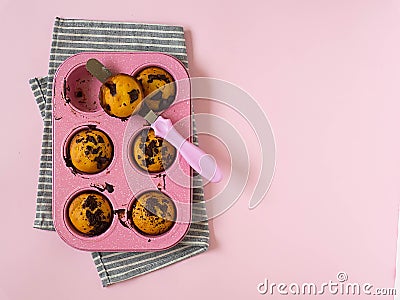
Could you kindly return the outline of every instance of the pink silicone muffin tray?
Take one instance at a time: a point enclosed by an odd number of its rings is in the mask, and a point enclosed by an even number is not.
[[[152,66],[159,67],[170,73],[174,78],[176,86],[176,95],[173,104],[162,112],[162,116],[171,120],[177,130],[183,137],[191,138],[191,111],[190,88],[186,69],[176,58],[162,53],[140,52],[83,52],[70,57],[57,69],[53,87],[53,215],[55,230],[66,243],[75,248],[88,251],[154,251],[168,248],[178,243],[185,235],[189,227],[191,218],[191,168],[180,156],[178,152],[172,165],[164,172],[155,174],[145,172],[132,162],[130,156],[133,138],[150,125],[140,115],[134,115],[124,120],[109,116],[100,105],[98,97],[101,83],[86,70],[85,63],[92,58],[97,59],[114,74],[121,73],[129,74],[134,76],[144,68]],[[77,172],[67,163],[66,150],[71,136],[82,128],[95,128],[101,130],[111,139],[113,146],[113,159],[106,169],[96,174],[84,174]],[[173,200],[176,210],[176,221],[170,230],[160,235],[145,235],[138,230],[128,221],[133,201],[141,194],[148,191],[161,191]],[[108,199],[112,208],[112,223],[104,233],[96,236],[86,236],[77,231],[69,222],[68,206],[72,198],[83,192],[93,192],[100,193]]]

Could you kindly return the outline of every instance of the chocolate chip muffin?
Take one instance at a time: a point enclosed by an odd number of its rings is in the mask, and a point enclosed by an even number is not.
[[[165,194],[159,191],[148,191],[139,196],[133,203],[131,215],[132,221],[135,228],[142,233],[149,235],[159,235],[164,233],[171,229],[176,218],[176,209],[172,200]]]
[[[105,133],[100,130],[87,128],[79,131],[71,138],[68,149],[67,158],[67,163],[76,171],[83,173],[93,174],[98,173],[106,169],[112,161],[113,155],[113,146],[111,140]]]
[[[86,236],[95,236],[104,233],[110,226],[112,222],[112,209],[109,200],[101,194],[93,191],[94,192],[85,192],[80,194],[73,198],[68,208],[68,216],[71,226],[80,233]]]
[[[107,79],[105,83],[101,86],[99,95],[100,103],[103,108],[109,115],[120,118],[126,118],[132,115],[135,110],[140,107],[143,97],[143,93],[141,85],[132,76],[125,74],[117,74]]]
[[[140,83],[143,88],[144,95],[145,97],[149,96],[145,102],[150,109],[154,111],[161,111],[167,108],[171,105],[175,98],[176,90],[174,79],[168,72],[161,68],[157,67],[147,67],[139,72],[136,76],[137,81]]]
[[[139,168],[150,173],[157,173],[162,172],[170,167],[174,161],[176,156],[176,149],[167,141],[160,137],[156,137],[153,129],[148,129],[146,128],[139,133],[135,138],[133,142],[132,149],[132,156],[134,161]]]

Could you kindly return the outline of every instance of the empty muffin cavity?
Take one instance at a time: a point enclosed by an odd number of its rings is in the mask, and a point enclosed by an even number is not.
[[[96,128],[88,127],[84,126],[79,128],[71,133],[67,140],[65,147],[65,160],[67,167],[70,167],[74,172],[84,174],[96,174],[105,170],[112,162],[114,153],[112,140],[105,132]]]
[[[86,69],[85,64],[79,65],[71,70],[68,74],[64,80],[64,97],[65,101],[75,109],[81,112],[88,113],[92,113],[97,112],[102,110],[98,96],[101,83],[89,73]]]
[[[69,199],[65,212],[66,216],[65,217],[67,225],[73,233],[86,237],[91,237],[98,236],[106,232],[110,227],[113,221],[113,209],[110,200],[99,192],[90,190],[82,191],[75,194]]]

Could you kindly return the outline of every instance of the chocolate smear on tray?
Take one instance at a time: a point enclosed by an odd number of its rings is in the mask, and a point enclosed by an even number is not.
[[[65,156],[63,157],[65,162],[66,166],[71,169],[72,174],[75,175],[77,174],[75,167],[73,165],[68,152],[67,156]]]
[[[70,90],[70,88],[68,84],[67,85],[67,81],[68,80],[64,79],[63,86],[63,97],[65,101],[66,104],[70,103],[71,101],[69,97],[67,96],[67,92],[71,91]]]
[[[129,226],[128,226],[126,221],[125,220],[126,212],[125,214],[125,209],[117,209],[119,210],[115,210],[114,213],[115,214],[118,216],[119,221],[121,225],[127,228],[129,228]]]
[[[113,185],[106,182],[105,183],[104,185],[100,184],[90,184],[90,186],[95,188],[99,190],[101,192],[108,191],[106,192],[113,193],[114,191],[114,187]]]

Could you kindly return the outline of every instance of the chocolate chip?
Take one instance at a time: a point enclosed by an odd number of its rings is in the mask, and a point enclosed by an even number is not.
[[[102,169],[102,168],[104,164],[108,164],[109,160],[107,157],[102,156],[98,156],[94,158],[94,161],[97,162],[97,167],[98,169]]]
[[[90,145],[87,145],[85,149],[84,154],[87,155],[91,154],[93,149]]]
[[[138,89],[134,89],[129,92],[128,93],[130,97],[130,102],[131,104],[139,98],[139,91]]]
[[[149,157],[145,159],[146,162],[146,166],[149,166],[154,164],[154,158],[153,157]]]
[[[88,208],[91,210],[95,210],[99,205],[97,201],[97,197],[94,195],[88,195],[84,202],[83,201],[82,207],[83,209]]]
[[[92,154],[98,154],[101,149],[100,147],[96,147],[98,148],[94,148],[92,151]]]
[[[116,89],[116,84],[112,82],[107,82],[103,84],[108,88],[109,88],[110,92],[111,95],[114,96],[115,96],[117,92]]]
[[[104,139],[101,137],[103,136],[97,135],[97,139],[98,143],[104,143]]]
[[[149,156],[150,157],[154,156],[153,155],[153,153],[154,143],[155,145],[154,141],[151,141],[147,146],[146,144],[145,151],[145,155]]]
[[[87,135],[86,140],[86,142],[90,142],[96,145],[98,144],[97,140],[92,136],[91,135]]]
[[[86,216],[89,222],[90,226],[94,227],[89,233],[90,236],[98,235],[104,232],[109,228],[110,224],[110,222],[103,221],[106,219],[102,210],[96,210],[93,214],[91,211],[87,210],[86,212]]]
[[[151,74],[147,76],[149,77],[148,78],[147,82],[150,83],[151,83],[155,80],[159,80],[163,81],[167,83],[170,83],[170,80],[166,75],[162,74]]]
[[[75,96],[79,98],[83,97],[83,95],[82,91],[76,91]]]

